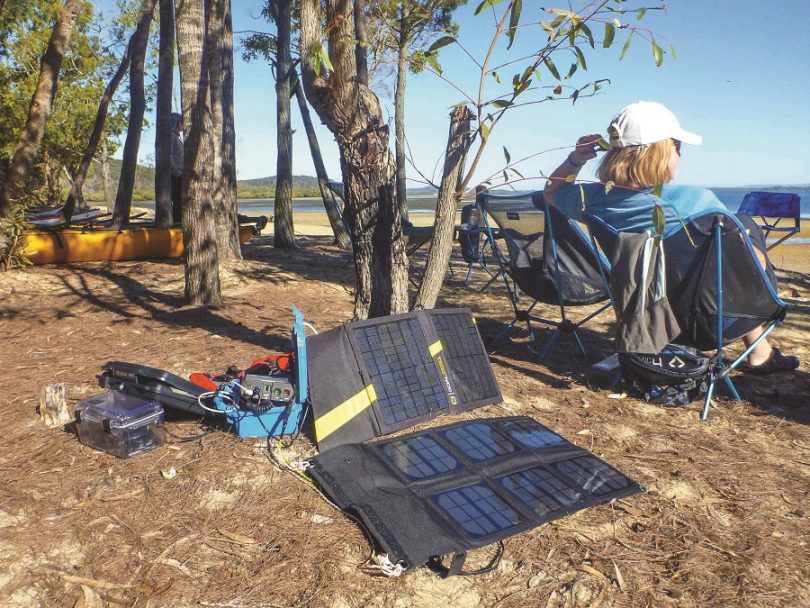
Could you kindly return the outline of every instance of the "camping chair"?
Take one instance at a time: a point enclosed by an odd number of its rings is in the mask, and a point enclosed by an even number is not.
[[[737,213],[748,215],[756,219],[766,238],[773,232],[784,235],[778,240],[766,247],[769,251],[790,237],[800,232],[800,196],[794,193],[781,193],[754,191],[746,194]],[[782,220],[792,220],[792,225],[779,225]]]
[[[583,355],[588,355],[578,333],[579,328],[612,305],[608,302],[575,323],[568,318],[567,307],[593,304],[609,300],[598,268],[597,255],[588,237],[578,225],[544,202],[541,192],[504,196],[481,192],[478,196],[479,207],[484,211],[484,222],[493,252],[501,270],[515,317],[493,340],[493,345],[507,335],[518,321],[526,322],[531,339],[535,338],[532,322],[548,325],[554,329],[539,357],[540,362],[546,357],[562,333],[572,336]],[[533,311],[540,302],[559,306],[560,321],[542,317]],[[520,305],[520,292],[533,299],[527,307]],[[496,227],[503,245],[496,244],[494,231]]]
[[[486,229],[481,223],[481,211],[477,203],[465,205],[461,210],[461,222],[456,228],[456,239],[460,246],[462,258],[467,265],[467,271],[464,282],[464,287],[469,287],[472,271],[477,266],[483,270],[489,277],[486,283],[479,291],[483,291],[500,277],[500,270],[493,270],[488,267],[486,256],[486,249],[491,246],[492,242]],[[482,235],[484,238],[482,245],[481,241]]]
[[[682,332],[672,342],[705,351],[716,350],[710,367],[709,382],[701,417],[707,419],[712,397],[719,381],[723,381],[735,400],[741,399],[729,375],[741,364],[759,341],[765,338],[785,317],[787,306],[777,295],[772,267],[764,271],[756,257],[753,246],[744,226],[735,215],[713,212],[684,219],[684,224],[663,234],[663,246],[666,263],[666,294]],[[585,218],[592,237],[610,260],[614,259],[619,232],[598,217],[586,213]],[[724,346],[740,339],[748,332],[765,324],[764,333],[732,362],[724,359]]]

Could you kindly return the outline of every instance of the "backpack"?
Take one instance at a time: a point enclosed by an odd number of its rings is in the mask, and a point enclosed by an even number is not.
[[[707,389],[706,379],[710,370],[710,359],[694,348],[669,343],[659,354],[619,353],[619,360],[622,378],[628,391],[636,394],[649,402],[671,407],[685,407],[705,393]]]

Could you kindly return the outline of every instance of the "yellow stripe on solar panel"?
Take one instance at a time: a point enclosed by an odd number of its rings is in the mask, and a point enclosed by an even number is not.
[[[431,357],[435,357],[437,354],[443,350],[443,345],[442,347],[441,341],[437,341],[430,345],[428,349],[431,356]]]
[[[350,398],[315,420],[315,433],[318,441],[322,440],[356,417],[377,400],[376,392],[373,385],[368,385],[362,390]]]

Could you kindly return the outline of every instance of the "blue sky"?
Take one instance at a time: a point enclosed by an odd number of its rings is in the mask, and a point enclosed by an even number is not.
[[[504,166],[504,146],[513,160],[548,149],[571,147],[580,134],[602,132],[619,108],[638,99],[661,101],[676,113],[683,127],[703,135],[703,146],[685,146],[676,182],[710,186],[810,184],[810,46],[805,35],[810,18],[810,0],[673,0],[667,4],[651,0],[646,6],[667,6],[665,11],[649,11],[641,23],[627,15],[621,20],[650,29],[664,50],[670,40],[675,45],[676,60],[667,53],[660,69],[655,66],[649,44],[636,36],[624,60],[617,60],[624,37],[620,31],[611,49],[601,49],[602,26],[593,27],[598,48],[586,51],[588,72],[579,71],[572,79],[574,86],[603,77],[612,80],[597,96],[576,101],[564,100],[514,109],[493,132],[474,182],[499,171]],[[261,61],[245,63],[237,55],[235,73],[237,164],[240,180],[275,174],[276,146],[274,87],[269,68]],[[452,86],[429,73],[409,76],[406,105],[406,135],[420,171],[430,175],[438,171],[447,136],[449,108],[463,98]],[[480,60],[492,34],[492,19],[485,15],[472,16],[477,0],[457,12],[461,43]],[[472,94],[477,89],[477,69],[457,46],[443,48],[441,58],[445,77]],[[270,26],[258,18],[262,0],[233,0],[234,30],[269,30]],[[509,55],[498,54],[496,63],[533,52],[546,40],[538,26],[522,28]],[[305,135],[295,108],[294,173],[314,175]],[[518,166],[525,176],[551,172],[569,150],[548,151]],[[339,179],[337,148],[330,133],[319,125],[319,137],[330,178]],[[523,24],[551,19],[540,7],[567,6],[563,3],[524,0]],[[393,102],[389,91],[377,90],[387,116],[393,117]],[[143,158],[151,153],[152,131],[143,137]],[[566,57],[555,61],[563,74],[571,61]],[[547,72],[543,72],[542,85],[557,84]],[[511,71],[501,70],[505,84],[511,81]],[[580,177],[594,178],[587,166]],[[409,177],[417,174],[409,167]]]

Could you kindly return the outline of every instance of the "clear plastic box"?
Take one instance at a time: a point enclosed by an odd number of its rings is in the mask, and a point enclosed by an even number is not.
[[[163,409],[160,403],[125,394],[117,391],[112,391],[91,397],[78,403],[75,409],[75,416],[80,441],[88,446],[105,451],[122,458],[127,458],[163,445],[166,440]]]

